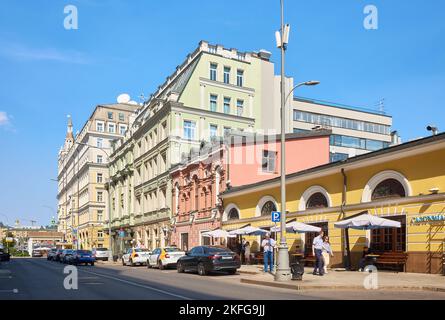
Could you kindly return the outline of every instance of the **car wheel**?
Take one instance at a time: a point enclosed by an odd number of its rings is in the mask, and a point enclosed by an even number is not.
[[[161,260],[159,260],[158,263],[158,269],[160,270],[164,270],[165,268],[165,266],[163,265]]]
[[[228,274],[233,275],[235,275],[237,271],[237,269],[230,269],[229,271],[228,269]]]
[[[207,273],[207,271],[206,271],[203,263],[199,263],[198,266],[198,274],[201,276],[205,276]]]
[[[183,266],[182,263],[178,262],[177,267],[177,272],[180,273],[184,273],[185,271]]]

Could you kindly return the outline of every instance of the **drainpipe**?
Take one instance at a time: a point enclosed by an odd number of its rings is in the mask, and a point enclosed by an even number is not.
[[[344,210],[344,206],[346,205],[347,197],[347,177],[344,168],[342,168],[341,171],[343,178],[342,200],[341,209],[342,219],[346,219],[346,214]],[[349,235],[349,230],[347,227],[344,231],[344,237],[346,249],[346,257],[345,266],[347,270],[350,270],[352,265],[351,260],[350,248]]]

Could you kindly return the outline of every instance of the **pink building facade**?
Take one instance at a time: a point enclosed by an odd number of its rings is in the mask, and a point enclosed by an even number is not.
[[[198,155],[172,169],[171,174],[173,189],[172,195],[173,227],[170,244],[175,245],[184,250],[188,250],[197,245],[218,244],[203,236],[204,232],[220,228],[222,220],[228,218],[223,216],[223,207],[219,195],[228,187],[242,186],[277,177],[280,171],[280,141],[278,136],[251,136],[242,134],[227,136],[224,144],[218,144],[200,151]],[[305,133],[286,134],[286,173],[292,173],[328,163],[329,159],[329,141],[330,131],[322,130]]]

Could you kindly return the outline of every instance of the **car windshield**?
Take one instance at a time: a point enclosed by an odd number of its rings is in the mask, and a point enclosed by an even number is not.
[[[170,248],[165,248],[165,251],[168,252],[178,252],[182,251],[178,248],[174,247],[168,247]]]
[[[86,255],[87,254],[91,255],[93,253],[91,251],[87,250],[78,250],[77,252],[78,254],[82,254]]]
[[[222,247],[204,247],[205,253],[209,254],[222,253],[230,253],[233,252],[229,249]]]
[[[138,248],[134,250],[136,251],[134,252],[149,252],[149,250],[147,249]]]

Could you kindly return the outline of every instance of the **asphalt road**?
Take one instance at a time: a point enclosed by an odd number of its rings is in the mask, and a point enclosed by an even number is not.
[[[144,267],[124,267],[119,265],[97,264],[93,267],[89,266],[78,266],[78,290],[68,290],[64,288],[64,280],[67,275],[63,273],[66,265],[37,258],[27,259],[13,259],[8,263],[1,263],[0,268],[0,300],[21,299],[50,299],[89,300],[93,299],[104,300],[126,299],[135,300],[210,300],[214,299],[259,300],[268,299],[283,300],[342,299],[445,299],[445,293],[438,293],[419,291],[394,292],[388,291],[369,292],[365,291],[356,292],[352,291],[322,291],[304,292],[245,284],[239,283],[240,275],[233,275],[219,274],[203,277],[196,274],[179,274],[174,270],[166,270],[148,269]]]

